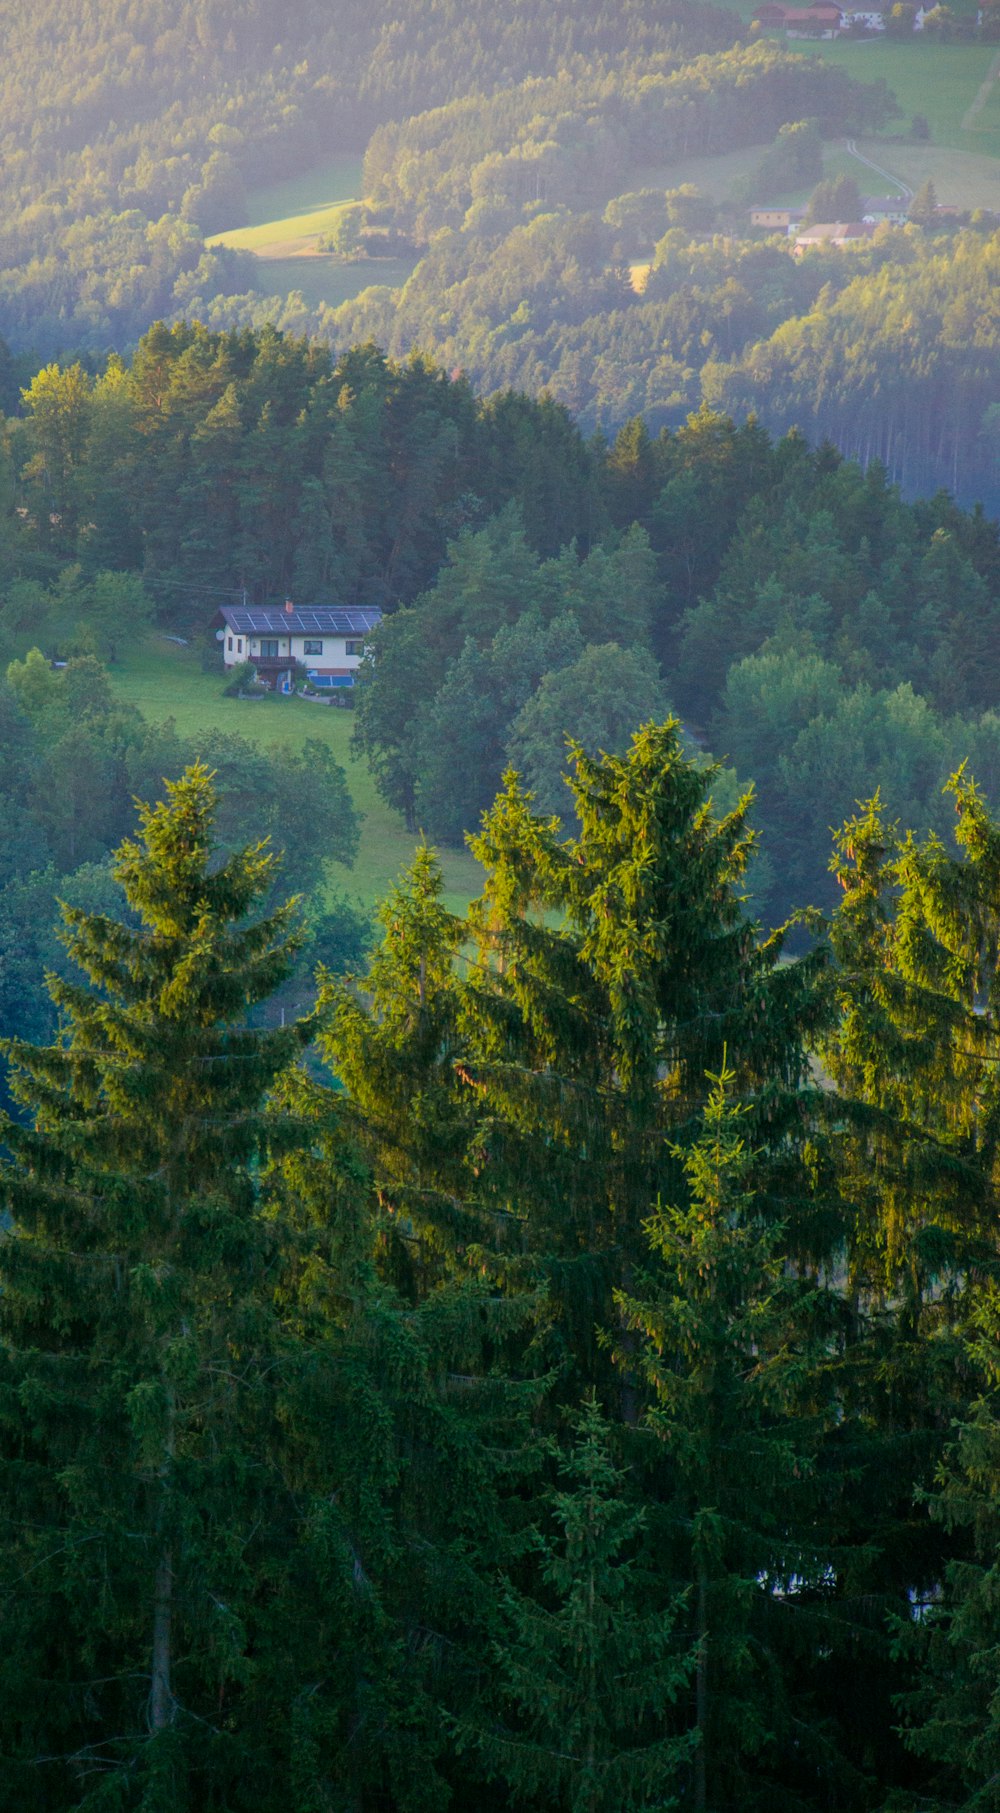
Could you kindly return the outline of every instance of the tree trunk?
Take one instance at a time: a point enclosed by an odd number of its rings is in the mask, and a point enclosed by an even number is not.
[[[708,1666],[707,1593],[707,1579],[703,1570],[699,1574],[697,1608],[698,1630],[698,1654],[695,1683],[696,1701],[696,1725],[698,1740],[695,1756],[695,1813],[707,1813],[707,1755]]]
[[[150,1726],[153,1732],[161,1731],[173,1723],[174,1703],[170,1684],[171,1666],[172,1574],[172,1551],[167,1547],[162,1553],[156,1570],[155,1585],[150,1705]]]
[[[172,1591],[173,1585],[172,1550],[165,1531],[168,1492],[174,1454],[176,1405],[173,1390],[167,1387],[168,1411],[165,1447],[160,1473],[160,1503],[158,1519],[158,1531],[162,1544],[155,1574],[149,1715],[150,1729],[155,1733],[166,1729],[173,1723],[175,1709],[171,1686]]]

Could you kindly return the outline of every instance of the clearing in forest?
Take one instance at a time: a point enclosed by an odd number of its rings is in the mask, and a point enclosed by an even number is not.
[[[360,198],[362,161],[357,155],[341,153],[299,176],[251,191],[247,197],[248,224],[212,235],[206,243],[255,252],[258,256],[283,258],[314,248],[317,239],[330,231],[345,208],[356,204]]]
[[[205,243],[255,253],[260,265],[259,284],[265,294],[283,297],[298,290],[309,308],[336,307],[373,285],[401,286],[414,268],[416,258],[364,258],[348,261],[317,249],[320,241],[328,236],[345,210],[358,204],[362,180],[362,158],[354,154],[339,154],[301,175],[251,192],[247,199],[248,224],[212,235]]]
[[[1000,158],[1000,95],[990,77],[997,53],[995,44],[940,44],[917,37],[899,42],[882,37],[876,39],[790,44],[788,48],[813,54],[845,68],[851,76],[864,81],[884,80],[897,98],[902,117],[887,128],[883,143],[907,134],[913,115],[921,114],[929,124],[933,144],[964,152]]]
[[[400,815],[380,800],[366,764],[351,755],[349,744],[354,714],[350,710],[293,698],[271,697],[250,701],[224,697],[224,672],[203,672],[199,652],[152,633],[145,642],[108,671],[112,686],[121,699],[137,707],[150,723],[173,719],[180,735],[187,738],[209,731],[226,731],[265,747],[284,744],[299,752],[307,739],[316,738],[326,742],[345,771],[351,795],[360,820],[360,848],[353,869],[331,862],[326,870],[329,890],[358,900],[369,910],[383,900],[403,869],[412,862],[418,839],[407,831]],[[447,907],[460,915],[482,886],[482,871],[465,850],[441,850]]]

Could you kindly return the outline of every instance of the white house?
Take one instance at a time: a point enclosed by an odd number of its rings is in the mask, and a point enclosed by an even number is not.
[[[287,690],[293,682],[296,666],[305,670],[314,685],[321,688],[351,687],[363,657],[367,638],[382,618],[381,610],[374,607],[295,606],[289,599],[283,607],[223,606],[214,620],[226,669],[249,661],[255,669],[259,680],[275,689]]]

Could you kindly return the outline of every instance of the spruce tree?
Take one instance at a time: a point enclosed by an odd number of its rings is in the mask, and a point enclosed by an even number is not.
[[[948,785],[956,800],[956,853],[952,856],[934,835],[921,842],[888,824],[878,798],[867,802],[839,836],[833,866],[845,897],[832,925],[838,1012],[831,1036],[822,1042],[821,1056],[842,1097],[838,1187],[844,1211],[843,1232],[854,1302],[870,1314],[889,1315],[915,1358],[933,1332],[935,1353],[942,1359],[963,1319],[977,1276],[996,1265],[995,1214],[1000,1130],[1000,833],[975,785],[959,773]]]
[[[260,1206],[260,1162],[300,1135],[293,1117],[266,1112],[266,1097],[301,1049],[309,1023],[272,1031],[249,1030],[246,1016],[286,975],[296,947],[292,903],[257,918],[253,910],[271,884],[274,858],[261,846],[213,859],[214,792],[208,771],[196,766],[141,815],[140,835],[119,849],[115,870],[138,925],[66,909],[65,943],[85,982],[49,981],[65,1030],[49,1048],[10,1042],[14,1092],[26,1118],[5,1123],[0,1191],[10,1222],[0,1245],[0,1463],[5,1511],[0,1543],[5,1632],[0,1713],[6,1806],[164,1808],[215,1804],[213,1784],[253,1781],[254,1630],[261,1593],[288,1539],[286,1502],[273,1466],[282,1339],[272,1302],[279,1236]]]
[[[916,1672],[915,1683],[898,1701],[906,1726],[906,1744],[921,1760],[921,1787],[926,1789],[928,1764],[933,1770],[934,1806],[980,1812],[1000,1808],[1000,1707],[997,1696],[1000,1638],[1000,1367],[1000,1295],[994,1283],[976,1306],[969,1336],[969,1359],[980,1389],[952,1433],[948,1451],[927,1500],[932,1519],[958,1540],[958,1550],[929,1591],[914,1594],[912,1617],[897,1620],[897,1651]],[[917,1794],[897,1804],[916,1809],[926,1795]]]
[[[697,1654],[690,1711],[696,1746],[685,1804],[698,1813],[711,1809],[858,1805],[859,1784],[838,1756],[818,1707],[809,1701],[810,1651],[829,1647],[821,1613],[833,1556],[818,1527],[815,1469],[823,1429],[832,1409],[825,1347],[831,1321],[823,1292],[788,1270],[782,1232],[752,1188],[753,1156],[742,1134],[750,1117],[728,1099],[736,1077],[725,1067],[713,1080],[698,1139],[679,1154],[689,1187],[679,1202],[658,1204],[647,1225],[651,1253],[637,1279],[635,1294],[618,1297],[626,1326],[639,1336],[639,1351],[624,1355],[629,1368],[641,1368],[652,1397],[643,1422],[663,1446],[663,1468],[650,1474],[658,1502],[653,1527],[666,1576],[688,1595],[687,1629]]]
[[[832,926],[838,1012],[832,1036],[820,1047],[823,1064],[839,1091],[835,1183],[840,1200],[845,1301],[839,1369],[840,1422],[830,1442],[831,1484],[827,1513],[836,1542],[856,1558],[850,1575],[837,1578],[843,1616],[869,1622],[869,1637],[843,1671],[843,1699],[858,1709],[853,1722],[881,1779],[901,1786],[920,1777],[896,1747],[892,1698],[913,1690],[914,1652],[899,1644],[894,1663],[887,1650],[890,1621],[909,1622],[911,1606],[934,1596],[950,1564],[973,1559],[967,1530],[958,1519],[932,1520],[926,1511],[950,1423],[967,1420],[970,1385],[964,1335],[985,1284],[998,1277],[996,1221],[1000,980],[997,963],[1000,916],[1000,834],[975,786],[961,773],[949,784],[956,800],[956,852],[950,853],[939,839],[899,835],[877,797],[865,803],[839,836],[832,866],[845,896]]]
[[[335,1753],[359,1798],[389,1782],[394,1809],[436,1808],[451,1781],[458,1805],[483,1804],[483,1779],[453,1757],[449,1732],[475,1693],[496,1621],[496,1573],[516,1549],[541,1460],[533,1426],[549,1382],[502,1364],[523,1352],[535,1306],[531,1296],[504,1295],[465,1258],[484,1230],[474,1198],[466,1194],[473,1105],[456,1071],[459,992],[454,965],[463,927],[443,906],[441,869],[424,847],[380,911],[384,936],[362,985],[331,981],[321,998],[328,1017],[318,1041],[343,1090],[339,1093],[295,1080],[295,1094],[311,1096],[317,1131],[309,1152],[282,1161],[283,1189],[293,1220],[309,1215],[320,1239],[306,1238],[302,1285],[312,1361],[301,1379],[292,1422],[303,1440],[302,1483],[306,1532],[301,1630],[316,1600],[329,1607],[324,1628],[297,1642],[306,1672],[323,1681],[302,1712],[320,1742],[317,1780],[323,1781],[323,1751]],[[367,1210],[351,1233],[356,1201],[345,1181],[353,1167],[368,1196]],[[336,1249],[338,1225],[356,1245],[357,1263],[349,1267]],[[364,1594],[352,1590],[352,1567],[364,1575]]]
[[[571,1420],[575,1438],[560,1467],[560,1483],[544,1496],[545,1525],[531,1532],[537,1573],[536,1592],[505,1586],[493,1646],[494,1672],[476,1723],[467,1715],[455,1723],[459,1742],[477,1751],[488,1778],[505,1783],[510,1805],[568,1813],[662,1813],[678,1804],[674,1790],[684,1779],[692,1742],[672,1719],[671,1710],[691,1679],[694,1657],[677,1638],[678,1605],[657,1603],[657,1582],[642,1540],[647,1513],[630,1493],[627,1471],[613,1458],[611,1431],[591,1394]]]
[[[442,904],[443,878],[434,854],[423,845],[378,912],[383,934],[360,987],[350,981],[327,984],[322,1003],[332,1010],[320,1036],[320,1048],[347,1093],[347,1112],[360,1147],[373,1167],[387,1266],[404,1295],[420,1294],[455,1268],[456,1252],[483,1232],[473,1204],[468,1200],[466,1160],[470,1134],[470,1105],[454,1068],[461,1048],[458,1031],[459,998],[456,964],[463,926]]]
[[[625,755],[590,758],[575,747],[570,788],[580,828],[576,838],[561,839],[556,821],[539,818],[513,773],[471,847],[487,871],[483,897],[469,912],[480,958],[462,993],[463,1075],[477,1099],[475,1197],[495,1217],[493,1247],[499,1275],[545,1288],[548,1308],[543,1350],[556,1362],[578,1368],[582,1383],[612,1382],[597,1337],[617,1322],[612,1293],[628,1283],[646,1248],[644,1225],[652,1202],[686,1187],[676,1152],[697,1134],[707,1072],[717,1072],[727,1050],[736,1092],[746,1105],[756,1184],[802,1254],[819,1244],[817,1195],[804,1161],[816,1091],[808,1078],[804,1038],[824,1019],[823,950],[784,964],[785,931],[760,940],[740,890],[754,839],[748,825],[749,795],[729,814],[716,814],[711,793],[718,771],[688,757],[676,721],[639,730]],[[613,1387],[626,1419],[636,1414],[635,1392],[625,1373]]]

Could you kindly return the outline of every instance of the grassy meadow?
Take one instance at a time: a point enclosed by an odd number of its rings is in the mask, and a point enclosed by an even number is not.
[[[308,307],[339,306],[373,285],[401,286],[411,273],[417,260],[397,257],[347,261],[317,250],[318,242],[330,233],[341,214],[360,200],[363,160],[356,154],[339,154],[297,177],[261,187],[247,194],[248,224],[212,235],[206,243],[255,253],[260,265],[260,285],[265,294],[283,298],[297,290]]]
[[[768,148],[768,144],[762,144],[714,157],[709,156],[693,157],[668,165],[646,166],[637,174],[635,186],[665,188],[691,183],[718,204],[731,200],[737,186],[758,167]],[[891,184],[879,179],[848,150],[843,140],[826,142],[823,149],[823,171],[825,177],[853,176],[864,193],[902,191],[907,184],[905,176]],[[895,144],[890,148],[880,140],[860,148],[886,168],[899,163]],[[799,190],[759,196],[758,200],[793,205],[807,201],[814,184],[807,184]]]
[[[929,121],[933,143],[960,151],[1000,156],[1000,97],[995,79],[981,107],[969,118],[970,112],[997,59],[997,46],[978,44],[931,44],[918,39],[896,42],[883,38],[854,41],[845,39],[815,44],[795,42],[788,48],[822,56],[825,61],[842,66],[857,80],[872,81],[884,79],[897,98],[903,118],[887,127],[883,143],[906,133],[913,115],[920,113]]]
[[[361,197],[362,158],[354,154],[338,154],[296,177],[259,187],[247,194],[247,225],[212,235],[207,242],[260,253],[273,245],[288,247],[329,230],[345,207],[356,204]]]
[[[380,800],[366,765],[351,755],[349,745],[353,716],[350,710],[275,696],[252,702],[223,697],[223,672],[204,673],[198,653],[155,634],[110,670],[111,681],[120,698],[138,708],[149,721],[175,720],[179,734],[195,740],[209,728],[235,733],[265,747],[283,744],[300,751],[307,738],[319,738],[328,744],[345,771],[361,824],[360,852],[352,870],[333,862],[328,869],[329,889],[360,900],[367,908],[378,903],[413,857],[416,841],[406,830],[401,817]],[[441,851],[448,908],[459,913],[481,889],[481,870],[465,850]]]
[[[414,258],[371,258],[347,262],[332,255],[318,254],[261,260],[260,282],[266,294],[282,298],[297,290],[309,308],[318,308],[323,303],[332,308],[354,299],[364,290],[373,286],[402,287],[417,264]]]
[[[864,193],[890,193],[893,187],[915,190],[928,178],[934,183],[940,201],[969,209],[1000,208],[1000,53],[990,45],[933,45],[916,41],[899,43],[881,39],[816,43],[789,40],[788,49],[839,64],[860,80],[886,80],[903,113],[880,137],[859,141],[857,149],[884,169],[895,182],[880,178],[848,150],[844,140],[828,142],[824,148],[824,175],[853,175]],[[650,166],[637,173],[635,186],[670,187],[690,182],[719,203],[731,199],[735,188],[758,164],[766,148],[764,144],[715,157],[694,157],[666,166]],[[807,200],[811,184],[799,191],[759,196],[759,201],[795,205]],[[930,142],[915,142],[909,138],[910,121],[921,112],[931,128]]]

